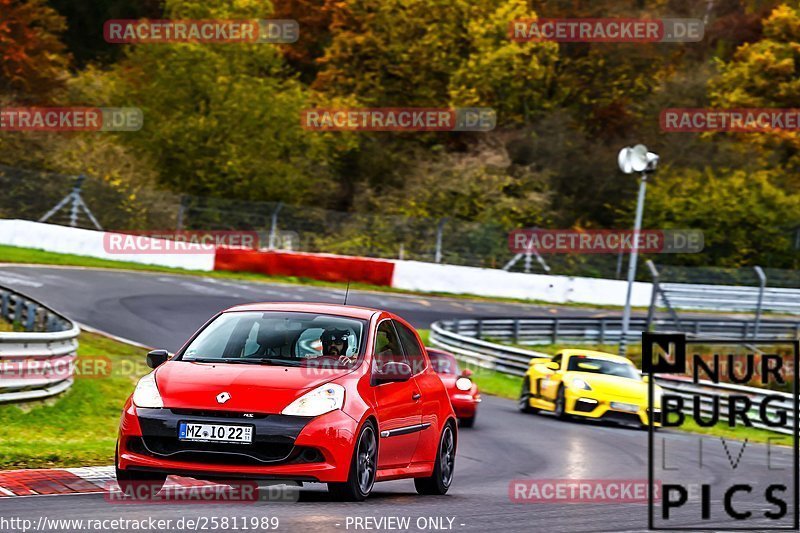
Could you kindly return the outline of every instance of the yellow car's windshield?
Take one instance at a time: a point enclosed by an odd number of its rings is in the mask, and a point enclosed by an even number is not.
[[[573,371],[604,374],[632,379],[641,380],[640,375],[632,364],[584,356],[573,356],[569,358],[567,371]]]

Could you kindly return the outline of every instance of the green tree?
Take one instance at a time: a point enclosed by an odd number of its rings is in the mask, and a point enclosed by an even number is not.
[[[712,104],[720,108],[797,108],[800,103],[800,8],[783,5],[773,11],[764,22],[764,36],[758,42],[742,44],[729,62],[718,61],[719,74],[709,83],[709,93]],[[760,157],[763,165],[780,166],[786,170],[783,182],[786,187],[796,188],[800,183],[796,175],[800,169],[800,135],[795,131],[774,131],[733,135],[741,142],[741,150]]]
[[[508,34],[510,21],[535,16],[529,9],[524,0],[513,0],[502,4],[485,16],[469,21],[466,26],[469,54],[452,74],[450,84],[451,101],[457,106],[493,107],[506,124],[527,122],[533,112],[549,107],[553,103],[549,98],[552,93],[559,48],[556,43],[537,42],[519,43],[511,41]]]
[[[350,146],[349,135],[304,131],[300,122],[302,110],[324,102],[304,88],[285,68],[276,46],[268,44],[217,44],[175,43],[130,46],[126,52],[126,57],[109,72],[89,68],[76,86],[87,96],[111,105],[140,107],[144,114],[144,127],[140,132],[122,134],[125,140],[152,160],[159,171],[159,182],[177,192],[302,203],[325,202],[327,185],[331,182],[331,167],[337,152]],[[165,6],[166,17],[176,19],[213,19],[270,18],[271,7],[257,0],[238,0],[212,6],[204,2],[188,0],[169,0]]]
[[[508,24],[512,19],[535,17],[522,0],[509,2],[498,0],[476,3],[463,0],[349,0],[338,4],[333,16],[332,41],[321,61],[322,68],[314,86],[334,94],[353,95],[366,106],[419,106],[444,107],[450,104],[487,106],[510,111],[509,116],[540,107],[548,90],[548,72],[555,60],[555,46],[550,43],[511,43],[508,37]]]
[[[779,171],[750,171],[706,168],[702,170],[664,168],[648,190],[644,228],[700,229],[704,231],[705,249],[701,254],[685,254],[680,257],[681,264],[692,266],[709,266],[738,267],[758,264],[778,268],[798,268],[797,253],[792,247],[793,229],[800,221],[800,195],[787,192],[775,184]],[[665,261],[673,259],[666,256]]]

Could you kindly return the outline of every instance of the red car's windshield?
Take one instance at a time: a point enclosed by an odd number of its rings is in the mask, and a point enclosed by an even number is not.
[[[458,363],[454,356],[446,353],[433,351],[429,351],[429,356],[432,366],[437,373],[449,375],[457,375],[459,372]]]
[[[334,368],[345,368],[353,366],[360,358],[367,330],[367,321],[345,317],[307,313],[270,311],[266,312],[235,312],[223,313],[210,324],[194,339],[180,356],[180,360],[191,361],[234,363],[265,363],[283,366],[311,366],[324,360],[325,365]]]

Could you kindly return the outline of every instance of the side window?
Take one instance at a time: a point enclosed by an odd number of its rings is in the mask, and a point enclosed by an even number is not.
[[[409,328],[402,324],[395,321],[394,323],[400,337],[408,362],[412,369],[412,374],[417,374],[423,371],[426,367],[426,363],[422,348],[420,346],[414,333]]]
[[[376,335],[374,353],[375,367],[380,368],[388,362],[405,362],[398,338],[391,320],[385,320],[378,325]]]
[[[557,363],[559,366],[559,368],[561,368],[562,358],[562,354],[558,354],[552,358],[551,362]]]

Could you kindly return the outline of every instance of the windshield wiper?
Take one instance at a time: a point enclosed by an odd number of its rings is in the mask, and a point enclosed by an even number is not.
[[[189,359],[184,359],[184,361],[192,362],[207,363],[220,363],[243,364],[258,364],[263,361],[260,359],[253,359],[231,358],[193,358]]]
[[[256,364],[292,366],[299,366],[301,362],[292,360],[269,358],[195,358],[191,359],[186,359],[184,361],[206,363],[219,363],[242,364]]]

